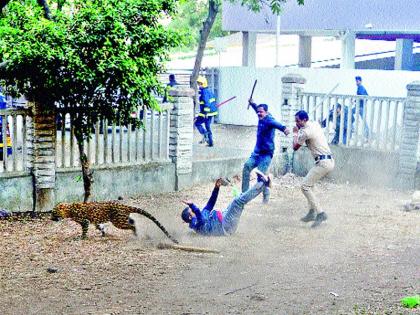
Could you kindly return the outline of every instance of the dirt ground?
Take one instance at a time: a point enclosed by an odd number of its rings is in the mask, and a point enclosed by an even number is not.
[[[0,314],[257,314],[420,314],[420,309],[410,310],[400,307],[400,300],[403,296],[420,294],[420,246],[419,241],[420,211],[406,212],[402,210],[402,203],[409,198],[409,194],[390,190],[339,184],[326,180],[316,188],[330,219],[315,231],[298,219],[306,213],[305,200],[298,187],[301,178],[286,176],[275,180],[270,203],[264,206],[261,195],[246,206],[237,233],[230,237],[202,237],[190,232],[179,216],[183,207],[178,200],[185,198],[194,199],[199,206],[203,206],[212,189],[212,183],[177,193],[149,195],[123,202],[141,207],[153,213],[182,244],[205,247],[219,250],[218,255],[158,249],[156,244],[168,241],[152,224],[142,219],[137,220],[140,234],[137,239],[128,231],[121,231],[109,225],[109,236],[103,238],[91,225],[88,241],[78,240],[81,228],[72,221],[53,222],[47,219],[0,221],[1,250],[0,255]],[[216,207],[223,208],[232,200],[233,187],[223,187]]]

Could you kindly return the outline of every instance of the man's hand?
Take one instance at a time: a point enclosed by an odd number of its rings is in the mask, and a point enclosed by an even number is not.
[[[222,178],[220,178],[216,180],[215,185],[216,188],[220,188],[222,184]]]
[[[251,97],[248,101],[249,105],[250,104],[254,103],[253,97],[252,99]]]
[[[297,126],[294,126],[293,129],[293,133],[298,133],[299,129]]]
[[[193,204],[194,203],[190,200],[181,200],[181,202],[189,206]]]
[[[286,136],[290,134],[290,130],[287,128],[283,131]]]

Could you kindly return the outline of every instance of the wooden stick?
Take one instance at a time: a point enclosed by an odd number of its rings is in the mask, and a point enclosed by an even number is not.
[[[233,290],[225,293],[223,294],[226,295],[232,294],[236,292],[241,291],[254,286],[258,284],[256,283],[249,285],[248,286],[236,289]]]
[[[156,246],[160,249],[173,249],[191,252],[206,253],[220,253],[220,251],[212,249],[196,247],[187,246],[171,244],[164,243],[160,243]]]

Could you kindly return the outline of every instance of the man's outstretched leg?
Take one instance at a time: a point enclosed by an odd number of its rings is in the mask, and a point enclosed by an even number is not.
[[[250,174],[253,169],[258,165],[258,161],[257,157],[253,152],[250,157],[245,163],[243,168],[242,179],[242,193],[246,192],[249,188]]]
[[[262,175],[258,175],[258,182],[252,187],[238,197],[233,200],[223,213],[223,227],[224,231],[228,234],[232,234],[236,231],[239,220],[245,205],[259,195],[263,190],[263,189],[271,184],[271,177]]]

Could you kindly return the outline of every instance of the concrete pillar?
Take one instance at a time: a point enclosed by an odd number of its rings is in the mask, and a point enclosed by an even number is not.
[[[409,189],[415,189],[415,178],[417,166],[417,156],[419,141],[420,131],[420,81],[416,81],[407,85],[407,97],[404,109],[403,121],[400,150],[399,165],[399,179],[401,187]]]
[[[193,132],[193,104],[194,90],[185,86],[176,86],[169,91],[169,95],[173,97],[173,104],[174,106],[171,112],[170,127],[169,150],[169,156],[175,165],[176,178],[175,189],[178,190],[189,187],[191,186],[192,166],[192,154]]]
[[[304,36],[300,35],[299,38],[299,59],[298,64],[299,62],[299,67],[305,67],[310,68],[311,66],[311,51],[312,37],[310,36]]]
[[[30,171],[33,177],[34,201],[34,211],[40,212],[51,211],[55,203],[55,180],[56,174],[55,157],[56,135],[55,112],[44,110],[39,103],[29,103],[29,106],[32,111],[32,117],[29,117],[27,122],[28,126],[27,143],[28,147],[27,152],[27,167]]]
[[[413,70],[413,40],[411,39],[397,39],[396,42],[396,47],[395,60],[394,69],[397,70]]]
[[[301,109],[301,105],[298,98],[298,94],[303,91],[306,80],[305,78],[298,74],[291,74],[293,73],[285,75],[282,79],[282,91],[281,120],[284,125],[290,130],[291,134],[287,137],[281,137],[280,144],[282,153],[287,161],[290,161],[293,151],[292,145],[293,143],[293,139],[292,130],[295,125],[295,113]],[[286,165],[286,172],[291,165]],[[285,164],[289,164],[288,162]]]
[[[242,45],[243,49],[242,58],[242,66],[244,66],[255,67],[256,63],[256,42],[257,34],[254,32],[242,32]]]
[[[342,54],[340,68],[345,69],[354,69],[355,67],[355,34],[351,32],[346,32],[344,36],[342,38]]]

